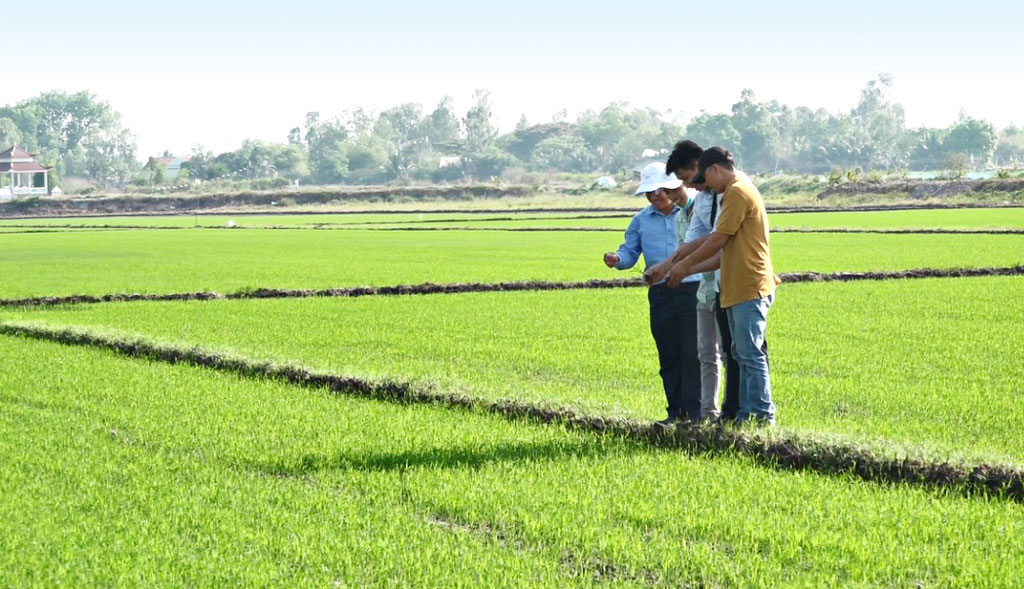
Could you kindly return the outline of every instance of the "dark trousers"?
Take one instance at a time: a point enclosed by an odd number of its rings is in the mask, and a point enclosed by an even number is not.
[[[736,419],[739,406],[739,365],[733,354],[731,333],[726,311],[720,307],[720,301],[716,299],[716,318],[719,328],[722,347],[726,358],[725,396],[722,406],[721,419],[732,420]],[[766,337],[761,347],[768,361],[768,345]]]
[[[666,396],[668,417],[684,417],[699,419],[700,413],[701,382],[700,367],[697,352],[697,338],[696,293],[699,283],[688,282],[673,290],[661,284],[651,287],[648,292],[650,308],[650,327],[658,352],[661,376]]]

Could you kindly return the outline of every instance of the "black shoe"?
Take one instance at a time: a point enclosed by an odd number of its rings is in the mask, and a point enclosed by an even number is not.
[[[668,417],[662,420],[656,421],[653,424],[654,426],[664,428],[669,428],[673,427],[680,422],[683,418],[677,416],[669,415]]]

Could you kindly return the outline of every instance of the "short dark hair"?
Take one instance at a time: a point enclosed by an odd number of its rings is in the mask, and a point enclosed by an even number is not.
[[[726,149],[723,149],[726,159],[725,161],[713,162],[722,166],[731,171],[735,169],[734,158],[732,152]]]
[[[666,163],[666,173],[672,173],[681,168],[688,168],[697,163],[704,150],[696,143],[690,140],[682,140],[676,143]]]
[[[694,184],[704,184],[706,181],[706,170],[713,165],[721,165],[731,171],[734,170],[734,161],[732,153],[728,150],[721,147],[716,146],[705,150],[698,160],[698,173],[689,180]]]

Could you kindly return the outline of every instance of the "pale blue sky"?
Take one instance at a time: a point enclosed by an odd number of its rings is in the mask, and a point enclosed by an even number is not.
[[[1,42],[27,58],[8,62],[8,81],[0,87],[0,104],[12,103],[50,89],[91,90],[122,113],[126,125],[139,137],[140,157],[168,149],[182,154],[198,142],[217,151],[235,148],[245,137],[279,141],[313,109],[327,117],[361,105],[376,111],[405,102],[422,102],[427,110],[449,93],[461,110],[467,107],[475,88],[491,90],[497,124],[508,131],[524,112],[532,122],[545,122],[562,107],[574,113],[620,100],[658,109],[686,119],[701,111],[726,112],[744,87],[753,88],[758,98],[836,110],[851,108],[864,84],[882,70],[895,75],[894,97],[904,104],[910,125],[947,125],[961,109],[999,124],[1024,123],[1020,95],[1024,87],[1024,4],[992,1],[911,3],[867,1],[855,5],[803,1],[714,3],[633,1],[628,3],[524,1],[499,5],[477,2],[316,2],[312,0],[225,2],[187,0],[161,4],[106,0],[90,2],[57,0],[46,4],[45,14],[19,24],[8,19]]]

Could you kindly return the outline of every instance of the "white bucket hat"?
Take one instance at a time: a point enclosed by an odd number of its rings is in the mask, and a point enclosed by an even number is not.
[[[670,189],[674,189],[679,187],[683,184],[682,180],[678,179],[674,173],[666,174],[665,169],[665,164],[661,163],[651,163],[644,167],[641,173],[641,182],[635,193],[637,195],[655,191],[661,188]]]

